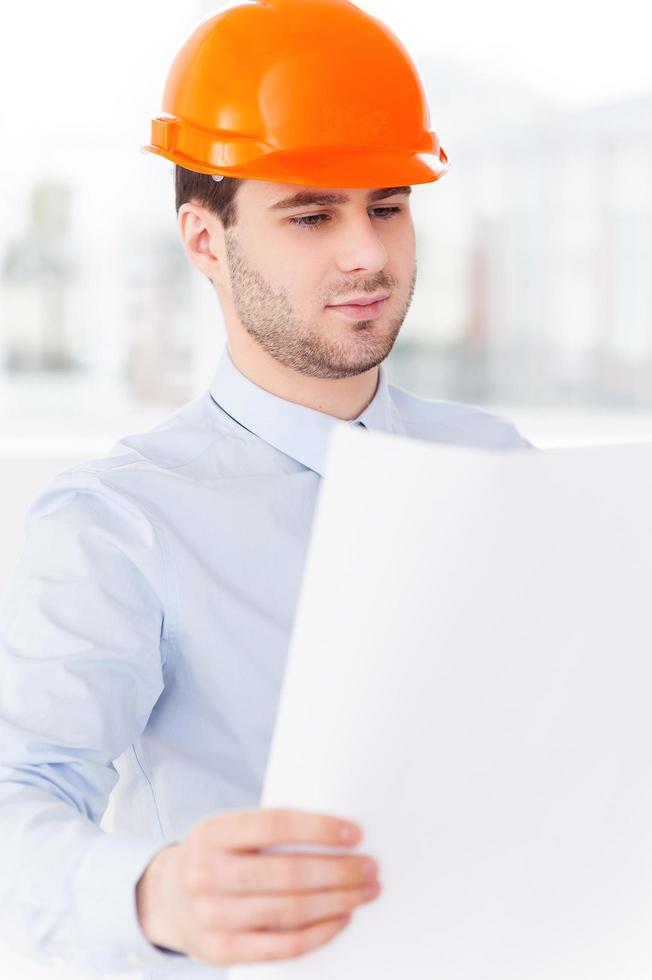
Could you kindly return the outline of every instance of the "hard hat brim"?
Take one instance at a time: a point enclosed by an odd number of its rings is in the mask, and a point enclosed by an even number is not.
[[[400,186],[433,182],[441,178],[450,167],[444,150],[440,146],[438,155],[434,153],[395,151],[372,152],[367,148],[350,148],[336,147],[270,151],[253,160],[235,167],[207,166],[182,154],[149,144],[140,148],[144,152],[155,153],[189,170],[206,174],[216,174],[244,179],[256,179],[310,186],[364,188]]]

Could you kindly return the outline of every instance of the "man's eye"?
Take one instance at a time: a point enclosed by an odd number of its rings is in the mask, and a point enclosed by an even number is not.
[[[294,217],[289,219],[289,223],[296,225],[296,226],[318,230],[321,224],[321,219],[330,220],[328,215],[324,214],[313,214],[313,215]],[[401,211],[400,207],[393,207],[387,206],[370,209],[374,212],[387,212],[378,215],[383,221],[391,218],[397,213]]]

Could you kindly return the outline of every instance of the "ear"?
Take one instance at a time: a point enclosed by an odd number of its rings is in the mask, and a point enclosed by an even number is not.
[[[223,253],[223,231],[219,221],[205,206],[192,202],[181,204],[178,214],[178,225],[183,247],[189,261],[196,268],[213,282],[219,273],[219,267]]]

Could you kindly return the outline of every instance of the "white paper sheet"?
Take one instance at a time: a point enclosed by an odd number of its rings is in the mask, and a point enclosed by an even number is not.
[[[652,966],[652,444],[545,450],[481,450],[435,444],[344,427],[336,430],[317,508],[262,801],[264,805],[306,808],[358,820],[366,835],[356,850],[379,860],[381,896],[356,910],[349,925],[329,943],[297,959],[232,967],[231,980],[650,980]]]

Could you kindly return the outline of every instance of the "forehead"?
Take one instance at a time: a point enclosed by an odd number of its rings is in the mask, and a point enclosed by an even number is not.
[[[321,187],[266,181],[249,181],[249,185],[257,185],[250,188],[254,201],[273,213],[310,204],[329,205],[339,205],[351,202],[361,202],[379,200],[396,194],[409,195],[412,187],[407,186],[363,188]]]

